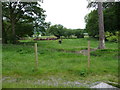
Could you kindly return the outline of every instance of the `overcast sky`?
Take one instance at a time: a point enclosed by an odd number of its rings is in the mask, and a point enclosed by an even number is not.
[[[57,24],[61,24],[67,28],[75,29],[79,28],[84,29],[85,27],[85,23],[84,19],[85,15],[89,13],[90,11],[87,7],[88,3],[87,0],[44,0],[44,4],[43,2],[41,5],[44,10],[46,10],[46,14],[47,14],[46,20],[47,22],[51,22],[53,24],[51,25]]]

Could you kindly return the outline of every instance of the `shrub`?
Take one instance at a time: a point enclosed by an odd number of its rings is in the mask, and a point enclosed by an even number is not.
[[[113,42],[118,42],[119,31],[116,31],[114,35],[113,33],[107,31],[105,34],[106,40]]]

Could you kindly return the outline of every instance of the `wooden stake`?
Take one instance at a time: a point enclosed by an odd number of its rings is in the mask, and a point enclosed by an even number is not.
[[[90,68],[90,41],[88,41],[88,72]]]
[[[35,43],[35,68],[37,71],[38,67],[38,58],[37,47],[37,43]]]

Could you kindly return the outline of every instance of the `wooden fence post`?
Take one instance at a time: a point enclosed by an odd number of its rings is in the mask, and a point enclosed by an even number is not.
[[[90,41],[88,41],[88,72],[90,68]]]
[[[37,47],[37,43],[35,43],[35,68],[37,71],[38,67],[38,58]]]

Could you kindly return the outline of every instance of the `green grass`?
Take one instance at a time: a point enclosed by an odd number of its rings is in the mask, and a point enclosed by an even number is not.
[[[0,43],[0,79],[1,81],[2,77],[2,45]],[[0,89],[2,88],[2,82],[0,81]]]
[[[52,88],[57,87],[61,88],[66,87],[77,87],[84,88],[88,86],[82,85],[78,85],[73,82],[75,82],[88,83],[86,84],[92,83],[98,81],[108,81],[117,82],[118,78],[118,68],[117,49],[118,51],[117,43],[106,42],[106,48],[108,49],[102,50],[92,51],[91,54],[91,59],[90,70],[88,73],[87,66],[87,56],[80,54],[68,52],[64,52],[67,51],[79,51],[87,48],[87,39],[63,39],[63,43],[62,44],[58,44],[58,40],[41,41],[37,41],[38,45],[38,54],[39,62],[38,71],[35,71],[35,67],[34,46],[34,41],[30,42],[28,41],[30,40],[23,40],[24,44],[14,45],[11,44],[3,45],[3,53],[2,57],[3,75],[3,86],[5,88],[16,88],[14,87],[23,88],[35,88],[42,87],[40,88],[48,87]],[[98,44],[97,40],[92,39],[90,40],[91,48],[97,48]],[[67,82],[71,82],[67,84],[63,84]]]

